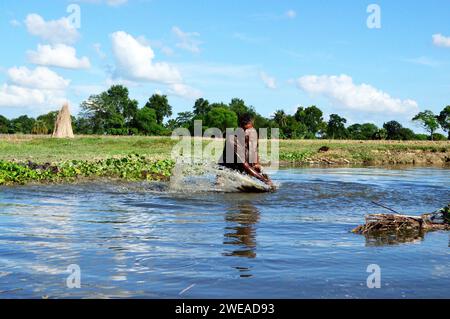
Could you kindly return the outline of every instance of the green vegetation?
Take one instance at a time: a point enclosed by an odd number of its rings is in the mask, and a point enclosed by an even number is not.
[[[280,140],[280,161],[302,164],[361,164],[380,165],[403,164],[440,165],[448,165],[450,162],[450,143],[446,141],[364,141],[342,140]]]
[[[116,157],[124,157],[131,153],[143,155],[150,160],[162,160],[171,158],[172,147],[179,141],[166,137],[124,136],[78,136],[73,139],[53,139],[47,136],[19,135],[0,135],[0,160],[19,162],[30,161],[40,163],[50,162],[52,163],[71,160],[84,160],[93,161]],[[351,163],[362,164],[361,158],[372,158],[374,163],[407,163],[432,161],[429,163],[440,163],[445,160],[446,155],[450,160],[450,141],[376,141],[330,140],[320,140],[279,140],[280,161],[289,162],[300,162],[325,158],[333,160],[346,160]],[[261,150],[265,145],[266,141],[261,139],[260,144]],[[202,142],[205,146],[212,141],[206,139]]]
[[[66,161],[54,164],[47,163],[43,164],[39,164],[32,162],[16,163],[0,160],[0,185],[24,184],[32,182],[48,183],[71,182],[82,179],[103,177],[110,178],[118,178],[129,181],[146,180],[164,180],[169,177],[174,164],[172,160],[166,160],[150,161],[146,158],[135,154],[120,158],[110,158],[103,160],[94,161],[74,160]]]
[[[32,182],[45,182],[50,183],[67,182],[100,177],[130,180],[163,180],[169,177],[174,163],[171,159],[172,147],[178,142],[168,137],[125,136],[121,137],[103,136],[80,136],[73,139],[53,139],[47,136],[17,135],[0,135],[0,185],[21,184]],[[450,141],[369,141],[335,140],[279,140],[280,161],[284,164],[367,164],[379,165],[388,164],[404,164],[445,165],[450,163]],[[260,140],[260,148],[265,146],[266,140]],[[212,140],[204,139],[203,146],[209,144]]]
[[[413,121],[416,121],[421,123],[421,124],[425,129],[427,131],[430,133],[430,139],[433,140],[433,136],[435,132],[439,127],[439,123],[438,118],[433,112],[429,110],[424,110],[426,111],[420,112],[413,118]]]
[[[438,116],[427,110],[416,115],[413,120],[421,124],[429,134],[416,134],[396,121],[387,121],[381,129],[372,123],[354,124],[346,127],[347,120],[337,114],[331,114],[328,121],[324,120],[322,111],[317,106],[299,107],[292,116],[280,109],[275,112],[272,118],[267,118],[257,113],[254,107],[248,105],[241,99],[235,98],[229,103],[211,103],[202,97],[196,101],[191,111],[178,113],[176,117],[164,122],[173,112],[166,95],[153,94],[141,109],[137,101],[130,98],[128,89],[120,85],[114,85],[104,92],[91,96],[81,104],[81,113],[76,117],[72,117],[72,124],[77,135],[76,139],[51,139],[48,134],[53,131],[57,111],[49,112],[34,119],[24,115],[11,120],[0,115],[0,135],[0,153],[0,184],[22,184],[32,182],[59,182],[102,177],[129,180],[152,180],[167,179],[174,164],[171,159],[171,151],[177,141],[170,138],[171,131],[179,127],[187,128],[193,133],[194,121],[201,120],[204,130],[213,127],[218,128],[224,132],[226,128],[238,126],[238,117],[247,112],[253,115],[256,128],[280,128],[280,162],[300,164],[443,164],[450,164],[450,144],[444,135],[435,132],[439,127],[450,135],[450,106],[446,106]],[[203,146],[211,142],[207,139],[203,139]],[[267,142],[261,139],[260,146]]]
[[[421,124],[423,128],[430,133],[427,137],[422,134],[415,134],[410,128],[404,128],[398,121],[388,121],[384,123],[382,129],[371,123],[354,124],[346,127],[347,120],[337,114],[330,114],[328,121],[324,119],[322,111],[317,106],[299,107],[293,115],[288,114],[282,109],[277,110],[271,118],[267,118],[257,113],[254,107],[246,104],[244,100],[235,97],[227,104],[222,102],[212,103],[202,97],[196,100],[191,111],[180,112],[172,119],[172,108],[166,95],[155,94],[150,97],[143,107],[139,108],[138,102],[134,99],[130,98],[128,89],[121,85],[113,85],[108,90],[97,95],[92,95],[85,101],[81,103],[81,113],[76,117],[72,117],[72,122],[75,134],[116,135],[133,135],[168,136],[173,129],[180,127],[187,128],[193,133],[195,120],[201,120],[204,129],[215,127],[224,131],[226,127],[236,127],[239,116],[247,112],[254,116],[256,128],[279,128],[281,139],[340,139],[363,140],[422,140],[426,138],[432,140],[443,140],[444,136],[435,131],[440,128],[447,133],[450,140],[450,106],[446,106],[437,116],[428,110],[418,113],[412,120]],[[53,131],[54,123],[57,113],[54,111],[40,116],[35,119],[24,115],[14,119],[10,120],[0,115],[0,134],[13,133],[31,134],[47,134]]]
[[[70,160],[100,160],[112,157],[121,157],[126,156],[131,153],[135,153],[144,155],[151,159],[165,159],[170,158],[170,152],[172,147],[177,142],[169,137],[120,136],[122,137],[110,136],[78,136],[73,139],[54,139],[47,136],[19,135],[5,135],[0,137],[0,159],[10,161],[31,161],[40,163],[65,161]]]
[[[442,129],[447,132],[449,141],[450,139],[450,105],[447,105],[440,113],[438,117],[438,121]]]
[[[295,163],[300,162],[300,163],[305,161],[313,155],[314,153],[311,151],[305,150],[307,151],[298,151],[288,152],[284,152],[280,154],[280,160]]]

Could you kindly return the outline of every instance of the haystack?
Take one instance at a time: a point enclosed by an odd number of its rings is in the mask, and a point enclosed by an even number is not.
[[[57,138],[74,138],[74,137],[71,120],[71,116],[68,103],[65,103],[59,112],[56,120],[55,125],[54,131],[52,137]]]

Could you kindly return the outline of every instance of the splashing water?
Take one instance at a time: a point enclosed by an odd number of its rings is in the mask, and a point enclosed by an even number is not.
[[[178,162],[173,169],[169,185],[170,191],[183,192],[240,192],[244,191],[249,192],[266,192],[270,191],[270,187],[262,182],[249,176],[216,164],[216,163],[204,161],[196,161],[193,163]]]

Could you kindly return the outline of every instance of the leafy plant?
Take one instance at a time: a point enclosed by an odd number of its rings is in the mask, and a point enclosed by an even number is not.
[[[72,160],[59,163],[52,165],[48,163],[43,164],[39,164],[31,162],[25,163],[17,163],[5,161],[0,161],[0,185],[23,184],[34,182],[67,182],[74,181],[80,178],[105,177],[118,178],[131,181],[144,180],[162,180],[170,177],[174,162],[171,160],[148,161],[145,157],[137,154],[132,154],[125,157],[119,158],[110,158],[103,160],[96,161]]]
[[[312,155],[312,152],[308,151],[302,151],[304,152],[297,151],[293,151],[295,152],[282,152],[280,155],[280,160],[286,161],[297,162],[302,162],[304,161]]]

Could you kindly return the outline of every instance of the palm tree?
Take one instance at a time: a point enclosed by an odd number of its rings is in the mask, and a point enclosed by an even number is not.
[[[285,127],[287,123],[287,116],[284,110],[276,110],[273,116],[273,120],[281,127]]]

